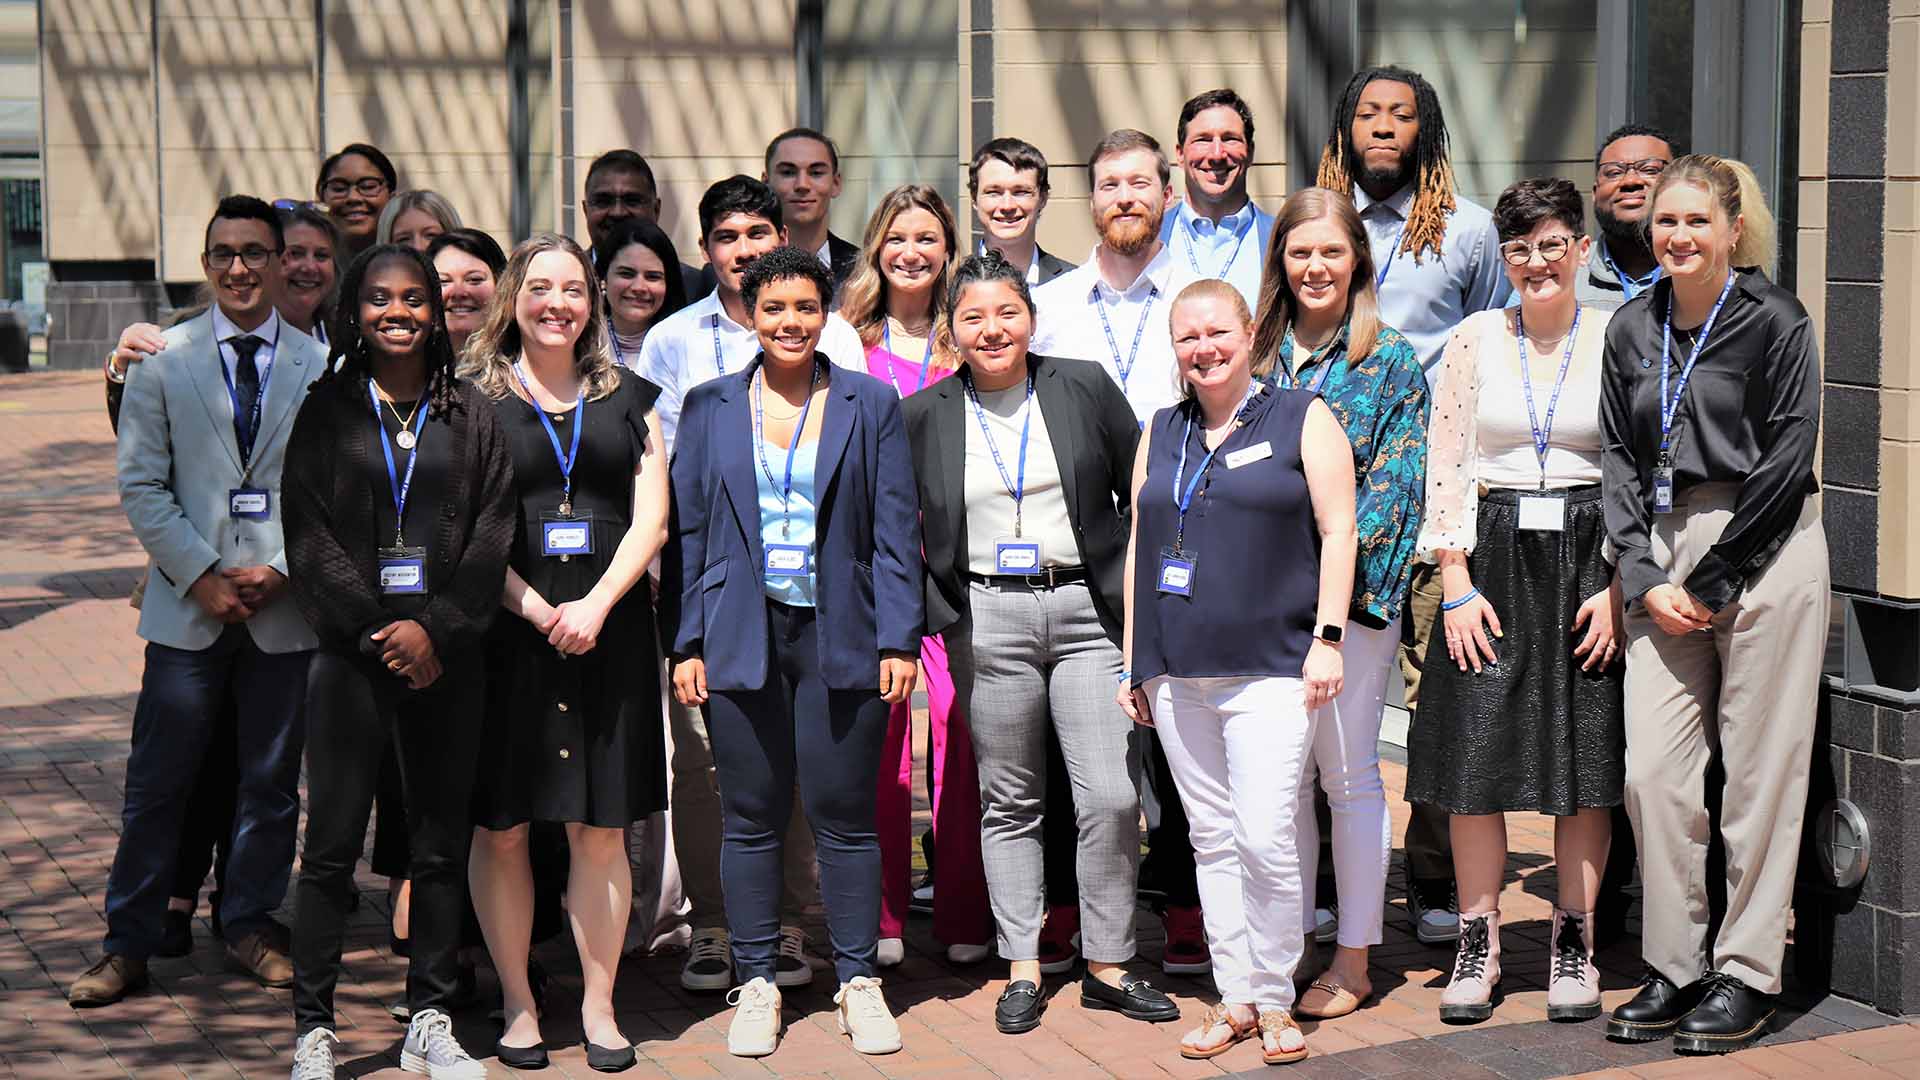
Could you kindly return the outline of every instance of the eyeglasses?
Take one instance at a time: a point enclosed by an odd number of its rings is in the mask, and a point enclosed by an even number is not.
[[[384,179],[379,177],[363,177],[354,181],[341,178],[330,179],[324,182],[321,187],[323,195],[330,198],[342,198],[353,192],[368,197],[376,196],[388,189],[388,185]]]
[[[1523,266],[1529,263],[1536,252],[1548,263],[1558,262],[1565,257],[1577,237],[1573,236],[1549,236],[1534,244],[1524,240],[1514,240],[1501,245],[1499,250],[1506,262],[1515,266]]]
[[[611,210],[617,206],[632,211],[643,211],[651,208],[655,201],[653,196],[639,193],[607,193],[603,192],[590,195],[586,201],[588,207],[597,211]]]
[[[1604,162],[1597,168],[1600,179],[1617,180],[1624,178],[1629,172],[1636,173],[1643,178],[1651,180],[1660,176],[1669,163],[1667,159],[1659,158],[1648,158],[1631,162]]]
[[[276,248],[249,247],[236,252],[232,249],[223,247],[209,250],[202,255],[211,270],[219,272],[228,270],[237,256],[248,269],[258,270],[263,269],[272,257],[279,254],[282,249]]]

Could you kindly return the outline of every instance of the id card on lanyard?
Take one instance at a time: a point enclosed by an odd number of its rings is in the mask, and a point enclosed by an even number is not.
[[[1037,573],[1043,564],[1040,541],[1023,537],[1023,515],[1024,481],[1034,400],[1034,379],[1028,374],[1020,441],[1015,474],[1009,475],[969,372],[963,375],[965,389],[978,424],[1004,486],[1014,504],[1014,531],[1012,537],[997,537],[994,542],[995,574],[1020,575]]]
[[[1671,375],[1671,351],[1673,298],[1671,292],[1662,328],[1660,399],[1661,440],[1659,454],[1652,476],[1653,490],[1652,508],[1655,513],[1672,513],[1675,505],[1675,470],[1671,447],[1672,432],[1678,409],[1696,364],[1703,352],[1711,332],[1734,284],[1736,272],[1729,268],[1727,279],[1694,344],[1669,397],[1669,383]]]
[[[1573,320],[1566,336],[1562,359],[1542,425],[1536,410],[1523,315],[1516,310],[1516,328],[1522,389],[1528,413],[1532,438],[1541,477],[1538,492],[1520,495],[1517,527],[1523,531],[1564,532],[1566,499],[1564,493],[1547,491],[1546,484],[1551,432],[1559,397],[1570,367],[1582,315],[1580,306],[1576,303]]]
[[[425,548],[408,546],[404,539],[405,512],[411,484],[420,455],[418,447],[424,433],[424,423],[428,408],[424,399],[416,407],[413,427],[403,426],[399,436],[394,441],[410,452],[403,478],[398,472],[380,411],[378,395],[373,380],[369,379],[368,385],[375,435],[382,448],[396,520],[394,543],[377,551],[378,584],[382,595],[416,595],[428,592]]]
[[[813,555],[811,545],[790,543],[791,518],[790,503],[793,487],[793,466],[797,450],[801,442],[819,378],[820,366],[817,359],[811,370],[807,395],[799,412],[787,449],[784,477],[777,481],[765,454],[763,405],[765,389],[764,369],[755,385],[752,435],[760,465],[770,485],[780,487],[782,503],[781,542],[766,542],[763,571],[767,577],[807,577],[813,570]]]
[[[1228,430],[1214,447],[1208,450],[1189,481],[1185,479],[1193,427],[1193,415],[1199,411],[1198,401],[1189,401],[1177,466],[1172,481],[1173,495],[1177,516],[1176,533],[1172,547],[1162,547],[1156,585],[1157,593],[1192,598],[1197,572],[1197,558],[1195,553],[1184,548],[1184,532],[1185,520],[1197,490],[1201,487],[1220,449],[1240,424],[1261,389],[1261,383],[1255,382],[1249,386],[1246,398]],[[1271,455],[1270,445],[1267,454],[1252,458],[1259,461]]]
[[[579,394],[571,407],[573,426],[570,449],[563,450],[553,422],[539,404],[521,367],[522,362],[516,362],[512,369],[525,392],[529,407],[535,411],[549,439],[563,483],[563,495],[556,512],[541,514],[542,555],[566,562],[573,556],[594,553],[591,513],[576,515],[571,499],[571,473],[578,460],[584,421],[585,394]]]

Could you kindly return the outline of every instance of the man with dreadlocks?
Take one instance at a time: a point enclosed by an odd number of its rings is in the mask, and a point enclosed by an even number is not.
[[[1373,250],[1381,321],[1399,330],[1414,346],[1433,390],[1445,344],[1453,327],[1470,314],[1505,304],[1511,290],[1498,257],[1498,239],[1489,210],[1457,195],[1444,118],[1433,86],[1417,72],[1386,65],[1355,73],[1341,94],[1318,171],[1317,185],[1351,195],[1367,230]],[[1457,940],[1459,930],[1452,898],[1451,846],[1446,814],[1416,803],[1407,830],[1408,912],[1419,940],[1432,945]],[[1442,598],[1435,566],[1424,562],[1414,567],[1401,663],[1408,711],[1417,710],[1420,670]],[[1316,913],[1317,920],[1330,925],[1332,916]]]

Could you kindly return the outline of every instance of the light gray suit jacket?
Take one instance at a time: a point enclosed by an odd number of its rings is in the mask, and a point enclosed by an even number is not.
[[[286,446],[295,415],[313,380],[325,369],[326,351],[315,340],[283,323],[267,385],[250,470],[243,470],[232,420],[233,413],[210,312],[167,330],[164,350],[129,370],[120,414],[117,465],[121,503],[131,527],[153,560],[137,630],[148,641],[184,650],[202,650],[213,644],[224,628],[187,595],[191,585],[205,571],[266,564],[286,575],[280,486]],[[245,623],[256,645],[267,654],[314,649],[318,641],[288,592],[282,594]],[[245,485],[270,491],[270,516],[264,521],[229,517],[229,492]]]

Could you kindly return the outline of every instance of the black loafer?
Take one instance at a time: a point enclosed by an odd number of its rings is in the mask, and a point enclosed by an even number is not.
[[[1747,1048],[1757,1042],[1766,1034],[1775,1010],[1772,997],[1753,989],[1733,975],[1714,972],[1700,980],[1707,989],[1698,1004],[1674,1028],[1674,1049],[1680,1053],[1723,1054]]]
[[[1632,1042],[1653,1041],[1668,1036],[1701,1000],[1705,992],[1704,979],[1682,988],[1649,966],[1643,985],[1634,998],[1614,1010],[1607,1021],[1606,1036],[1617,1041]]]
[[[1178,1006],[1162,992],[1154,988],[1144,979],[1129,980],[1123,977],[1120,988],[1111,987],[1090,974],[1083,977],[1081,985],[1081,1000],[1084,1008],[1115,1011],[1130,1019],[1153,1023],[1176,1021],[1180,1015]]]
[[[999,1032],[1005,1034],[1019,1034],[1031,1031],[1039,1026],[1042,1004],[1038,987],[1033,981],[1019,980],[1011,983],[1000,996],[996,1004],[994,1019]]]
[[[526,1070],[537,1070],[547,1068],[549,1063],[547,1052],[542,1045],[527,1047],[511,1047],[497,1041],[494,1049],[496,1058],[502,1064],[515,1069]]]
[[[631,1045],[615,1049],[598,1046],[589,1040],[586,1044],[587,1060],[590,1069],[601,1072],[620,1072],[632,1067],[636,1062],[637,1054]]]
[[[178,958],[190,955],[193,949],[192,914],[186,911],[170,909],[165,912],[165,921],[161,941],[154,955],[165,958]]]

